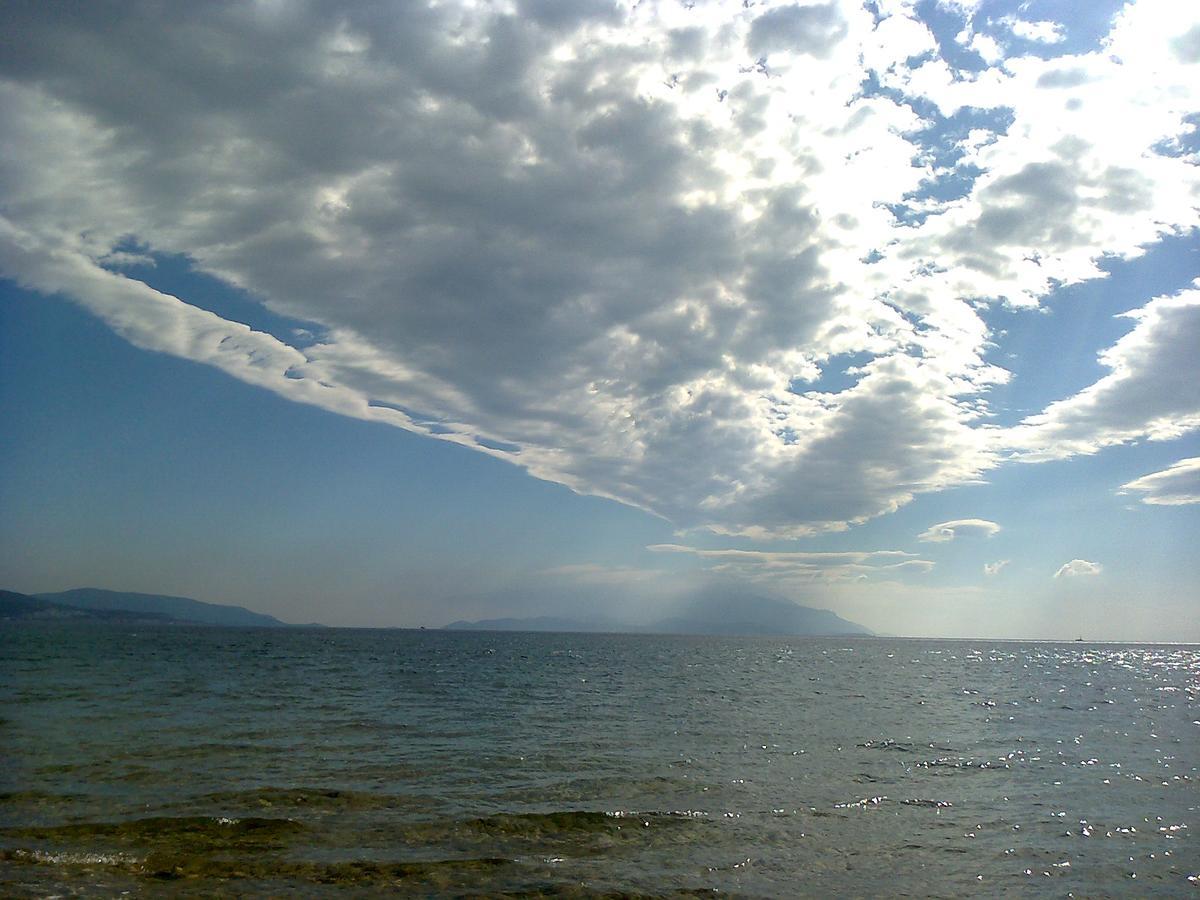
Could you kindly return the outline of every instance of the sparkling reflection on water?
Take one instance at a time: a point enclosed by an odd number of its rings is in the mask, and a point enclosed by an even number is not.
[[[856,639],[721,638],[610,635],[38,626],[0,631],[0,673],[8,698],[0,715],[0,887],[5,895],[152,893],[280,894],[397,889],[427,894],[731,893],[744,896],[1049,893],[1061,896],[1176,895],[1199,890],[1200,647]]]

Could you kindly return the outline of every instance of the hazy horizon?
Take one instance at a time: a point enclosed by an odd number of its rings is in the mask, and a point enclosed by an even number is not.
[[[669,620],[692,618],[692,624],[714,621],[711,616],[694,617],[695,610],[687,607],[682,598],[675,598],[659,607],[642,607],[633,618],[624,618],[603,612],[558,615],[552,612],[523,615],[508,615],[504,606],[489,610],[488,614],[472,618],[459,618],[402,625],[353,624],[331,625],[317,620],[304,622],[279,619],[281,626],[360,629],[445,630],[457,625],[475,625],[502,622],[506,626],[496,629],[482,628],[477,630],[557,632],[698,636],[715,633],[675,627],[678,623]],[[1189,646],[1200,645],[1200,641],[1161,639],[1096,639],[1063,631],[1060,635],[1047,637],[1005,636],[971,633],[933,635],[916,633],[898,633],[869,630],[865,633],[807,634],[798,632],[729,630],[726,636],[871,639],[899,639],[921,641],[986,641],[1008,643],[1070,643],[1147,645],[1154,644]],[[146,597],[173,596],[154,592],[130,592],[88,585],[54,591],[29,591],[28,595],[54,599],[54,595],[75,590],[96,590],[117,594],[131,593]],[[536,622],[540,620],[553,620],[581,627],[523,629],[506,623]],[[734,594],[726,607],[731,623],[744,608],[738,602],[746,598]],[[207,603],[242,608],[254,613],[262,612],[253,603],[230,601],[220,603],[201,601]],[[762,594],[762,599],[777,600],[784,603],[796,602],[774,596]],[[832,611],[822,607],[805,607],[819,612]],[[608,604],[600,609],[612,609]]]
[[[372,627],[542,615],[650,622],[715,582],[829,611],[877,632],[904,636],[1200,642],[1200,114],[1200,7],[1150,0],[1070,5],[1012,0],[708,3],[515,0],[506,4],[34,4],[0,11],[10,50],[0,61],[0,418],[0,587],[33,594],[93,586],[244,606],[288,621]]]

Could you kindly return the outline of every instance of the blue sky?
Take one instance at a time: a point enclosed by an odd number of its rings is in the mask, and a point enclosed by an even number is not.
[[[897,634],[1200,640],[1200,596],[1193,557],[1200,524],[1200,168],[1200,13],[1169,3],[1044,3],[614,4],[585,0],[547,5],[235,4],[166,15],[157,7],[41,4],[0,14],[17,50],[0,61],[0,502],[0,585],[29,592],[89,585],[239,603],[292,621],[409,626],[491,616],[550,614],[653,620],[709,579],[732,579]]]

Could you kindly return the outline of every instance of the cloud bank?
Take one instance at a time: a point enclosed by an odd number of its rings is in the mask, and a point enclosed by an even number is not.
[[[1102,276],[1101,259],[1137,257],[1149,243],[1196,226],[1200,175],[1190,143],[1200,96],[1195,34],[1200,8],[1148,0],[1125,6],[1099,47],[1047,60],[1021,48],[1060,46],[1057,24],[1013,19],[987,34],[963,5],[963,34],[989,66],[964,68],[949,60],[911,2],[871,4],[479,3],[201,4],[184,9],[146,2],[13,6],[2,13],[9,51],[0,56],[0,273],[36,291],[70,297],[138,346],[205,363],[288,398],[459,443],[513,462],[539,477],[651,511],[683,527],[777,538],[841,529],[896,510],[919,494],[975,481],[1008,457],[1036,460],[1090,452],[1118,442],[1176,437],[1200,425],[1196,290],[1153,300],[1131,315],[1134,329],[1101,357],[1112,374],[1009,430],[990,424],[988,389],[1011,378],[995,361],[986,310],[996,304],[1032,310],[1053,288]],[[314,332],[311,342],[256,331],[139,281],[136,262],[174,254]]]

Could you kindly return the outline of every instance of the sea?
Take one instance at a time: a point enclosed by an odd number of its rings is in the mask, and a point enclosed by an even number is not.
[[[0,631],[0,896],[559,896],[920,897],[1005,896],[1108,897],[1200,896],[1200,646],[848,638],[738,637],[26,624]]]

